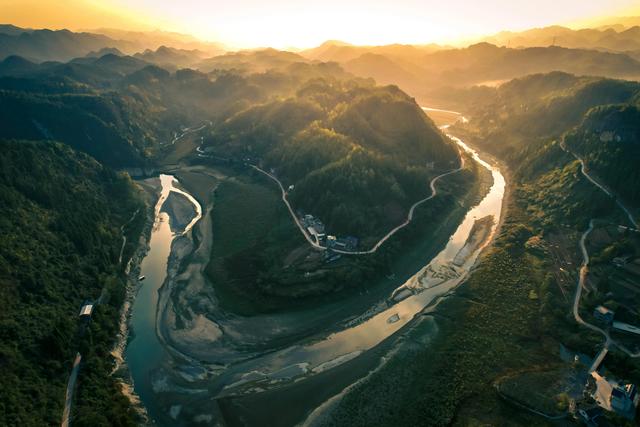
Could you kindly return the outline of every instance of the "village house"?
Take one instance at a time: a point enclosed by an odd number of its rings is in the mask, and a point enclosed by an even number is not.
[[[614,321],[612,325],[613,329],[624,332],[637,335],[640,335],[640,328],[636,326],[627,323],[616,321]]]
[[[634,419],[639,398],[636,385],[630,384],[623,384],[613,388],[610,399],[611,408],[617,413],[629,419]]]
[[[92,304],[87,303],[82,306],[79,315],[80,318],[90,318],[93,310],[94,305]]]
[[[608,325],[609,325],[613,322],[615,314],[615,312],[601,305],[597,307],[596,307],[593,314],[596,319]]]
[[[324,241],[325,237],[324,233],[318,231],[315,226],[310,226],[306,228],[310,236],[314,237],[317,243],[319,244]]]
[[[639,398],[636,386],[610,377],[606,378],[602,376],[596,371],[590,373],[594,379],[596,384],[596,388],[592,396],[598,406],[607,411],[614,412],[623,417],[631,420],[635,419]]]

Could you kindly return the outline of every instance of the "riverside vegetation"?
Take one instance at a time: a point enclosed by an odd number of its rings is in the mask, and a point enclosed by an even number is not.
[[[270,58],[289,58],[277,67],[261,72],[216,69],[210,73],[188,70],[169,71],[140,59],[109,53],[66,63],[32,63],[15,58],[4,60],[0,80],[0,112],[10,119],[1,129],[5,204],[4,229],[12,244],[3,246],[3,274],[9,286],[3,287],[3,299],[9,308],[2,317],[4,388],[2,403],[7,424],[58,424],[71,360],[78,349],[84,357],[72,408],[73,425],[133,424],[133,412],[110,374],[114,362],[108,352],[116,336],[119,310],[124,298],[125,282],[119,262],[120,228],[142,204],[132,182],[109,168],[158,167],[184,125],[195,127],[205,121],[213,123],[213,133],[206,137],[205,146],[228,149],[237,161],[248,155],[282,171],[282,178],[301,183],[294,202],[321,217],[338,232],[360,233],[371,238],[400,222],[410,204],[429,194],[428,180],[440,172],[458,167],[458,152],[410,98],[395,87],[377,87],[373,81],[355,78],[334,64],[310,64],[274,51]],[[225,165],[239,174],[236,181],[221,184],[218,195],[231,215],[251,215],[257,209],[275,210],[245,239],[233,234],[214,243],[223,249],[233,240],[236,249],[210,265],[209,272],[225,275],[226,286],[241,281],[257,287],[264,306],[250,300],[251,310],[271,310],[310,297],[335,298],[338,291],[390,273],[392,262],[419,230],[441,240],[446,233],[432,219],[446,211],[458,212],[457,200],[470,195],[477,174],[472,167],[442,184],[443,194],[420,210],[420,223],[411,226],[375,256],[343,261],[308,287],[301,286],[299,271],[292,277],[270,268],[269,260],[286,255],[302,239],[283,212],[272,184],[237,165]],[[78,324],[77,312],[85,300],[96,301],[104,288],[105,296],[87,327]],[[131,255],[146,216],[141,214],[125,231],[128,235],[124,259]],[[256,206],[235,205],[229,196],[238,189],[255,198]],[[41,404],[37,408],[21,404],[35,394]],[[184,161],[203,164],[209,161],[192,155]],[[233,136],[226,146],[219,143],[221,135]],[[258,53],[248,58],[257,63],[265,58]],[[238,275],[238,264],[250,265]],[[275,218],[283,227],[270,228]],[[38,358],[43,351],[52,354],[47,358]],[[47,244],[40,254],[32,251]],[[262,252],[260,244],[271,246]]]
[[[579,162],[560,147],[562,141],[583,155],[593,172],[634,208],[638,210],[637,193],[640,183],[633,165],[638,163],[638,106],[640,87],[637,83],[553,73],[515,80],[496,89],[485,89],[481,98],[475,88],[463,91],[460,99],[475,99],[468,109],[471,123],[454,126],[454,131],[503,160],[511,171],[512,190],[504,224],[492,247],[484,256],[478,269],[454,296],[437,308],[435,316],[442,324],[441,334],[426,348],[409,346],[345,397],[325,425],[395,425],[399,422],[434,425],[486,425],[509,419],[513,425],[547,425],[548,421],[503,401],[494,388],[502,379],[533,374],[541,378],[550,373],[570,371],[559,356],[560,343],[573,351],[595,356],[602,346],[602,338],[574,322],[570,302],[578,276],[571,271],[564,280],[556,260],[544,246],[531,246],[532,237],[546,243],[568,241],[560,250],[569,254],[577,252],[578,231],[586,229],[591,218],[601,218],[614,224],[626,224],[626,219],[613,200],[581,176]],[[640,364],[613,348],[606,365],[616,377],[635,383],[640,382]],[[542,407],[554,406],[567,413],[558,396],[547,396]],[[601,256],[609,260],[617,253],[611,248]],[[627,421],[608,415],[616,425],[626,425]],[[565,268],[579,265],[576,254]],[[533,380],[530,392],[545,392],[535,388]]]
[[[132,213],[145,209],[133,181],[111,168],[164,168],[196,164],[224,170],[228,177],[217,185],[213,250],[207,272],[223,302],[239,315],[298,308],[374,288],[386,280],[403,281],[443,244],[467,207],[486,189],[487,179],[471,161],[462,172],[438,183],[439,196],[417,209],[415,220],[371,257],[346,257],[327,267],[322,259],[305,264],[311,251],[290,220],[274,183],[246,166],[253,163],[272,170],[286,184],[294,206],[323,220],[331,234],[356,234],[365,247],[401,221],[409,206],[429,193],[428,182],[434,175],[458,167],[457,149],[421,112],[415,100],[394,86],[381,87],[368,77],[398,85],[421,98],[464,110],[473,120],[453,130],[509,165],[512,187],[502,230],[468,281],[435,311],[440,333],[425,348],[420,321],[398,340],[402,343],[388,363],[350,391],[326,423],[332,425],[460,424],[465,425],[499,424],[506,419],[516,425],[546,424],[543,420],[504,403],[493,387],[506,377],[563,371],[557,352],[560,344],[590,355],[602,346],[601,339],[574,323],[566,294],[576,277],[560,281],[555,260],[530,242],[564,239],[572,244],[593,217],[622,222],[613,202],[581,177],[578,161],[562,149],[561,142],[585,158],[595,173],[636,210],[639,206],[638,148],[640,87],[636,82],[576,76],[565,72],[620,77],[640,75],[640,62],[614,45],[607,53],[572,45],[514,49],[482,43],[462,49],[402,46],[363,47],[328,44],[299,54],[268,49],[219,55],[219,47],[165,34],[162,39],[179,47],[161,47],[144,36],[110,31],[112,37],[66,31],[26,30],[2,24],[0,57],[0,198],[1,202],[0,293],[0,425],[59,425],[71,360],[78,349],[84,360],[72,409],[74,426],[133,425],[138,421],[112,375],[112,349],[126,284],[119,263],[122,224],[128,240],[123,259],[132,255],[147,216],[139,215],[129,224]],[[176,156],[177,134],[205,123],[201,156],[194,152]],[[613,349],[610,366],[617,376],[640,383],[640,366]],[[593,260],[600,267],[621,251],[636,248],[630,239],[600,251]],[[78,322],[80,304],[100,298],[90,323]],[[468,85],[517,78],[498,87]]]
[[[79,350],[83,356],[83,366],[73,408],[74,426],[112,425],[135,425],[134,414],[111,374],[113,363],[110,353],[118,330],[119,312],[125,296],[125,281],[118,261],[122,240],[120,229],[142,205],[133,184],[127,177],[119,175],[87,156],[58,143],[17,141],[2,141],[0,145],[0,197],[2,244],[0,248],[0,298],[3,308],[0,318],[0,386],[3,391],[0,403],[0,424],[34,426],[60,424],[66,384],[74,354]],[[141,225],[141,221],[134,221],[125,228],[129,243],[125,248],[125,258],[133,253]],[[102,294],[102,303],[96,306],[90,323],[84,325],[77,316],[84,301],[96,301]]]

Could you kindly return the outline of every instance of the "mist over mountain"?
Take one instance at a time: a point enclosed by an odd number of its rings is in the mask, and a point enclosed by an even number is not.
[[[134,57],[150,63],[170,69],[181,68],[194,68],[194,65],[198,64],[206,55],[206,53],[198,50],[193,50],[179,49],[162,45],[154,51],[150,49],[134,54]]]
[[[97,32],[73,32],[68,30],[24,29],[10,25],[0,25],[0,60],[13,55],[21,56],[34,62],[56,61],[63,62],[106,49],[114,49],[129,54],[150,50],[154,51],[168,44],[175,49],[194,50],[198,49],[210,56],[224,52],[220,44],[201,42],[189,36],[158,31],[152,32],[135,32],[111,30],[97,30]]]
[[[341,63],[346,70],[363,77],[371,77],[381,84],[396,84],[411,94],[424,101],[439,102],[434,94],[441,88],[480,85],[492,86],[512,79],[530,74],[560,71],[581,75],[592,75],[625,78],[632,78],[640,76],[640,62],[626,54],[574,48],[565,48],[557,46],[533,47],[519,49],[495,46],[489,43],[481,43],[459,49],[442,48],[382,47],[370,50],[357,56],[352,52],[348,55],[343,55],[342,50],[346,47],[336,46],[335,50],[325,49],[319,52],[314,50],[305,52],[312,57],[319,54],[323,59]]]
[[[349,426],[544,425],[634,426],[640,381],[640,230],[640,20],[625,17],[604,19],[583,30],[556,26],[495,34],[468,46],[389,44],[356,45],[336,40],[295,52],[271,47],[230,51],[223,45],[176,32],[99,29],[80,31],[37,29],[0,24],[0,228],[3,238],[0,259],[0,425],[134,426],[139,425]],[[244,12],[233,24],[252,37],[275,37],[285,26],[268,31]],[[215,22],[206,2],[197,4],[192,31],[201,35],[224,30],[198,26]],[[387,19],[389,36],[408,39]],[[218,12],[223,16],[238,6],[229,2]]]
[[[521,32],[503,32],[484,39],[484,41],[500,46],[505,46],[515,48],[557,46],[582,49],[591,49],[614,52],[626,53],[637,58],[640,53],[640,26],[624,27],[614,27],[589,29],[589,28],[576,30],[559,26],[552,26],[543,28],[529,30]]]

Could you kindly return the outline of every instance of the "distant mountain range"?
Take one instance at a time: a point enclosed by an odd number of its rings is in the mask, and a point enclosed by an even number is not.
[[[115,49],[127,54],[132,54],[148,50],[155,50],[166,44],[175,49],[198,50],[203,52],[203,56],[213,56],[224,52],[223,46],[216,43],[205,43],[188,36],[157,31],[153,32],[131,32],[112,30],[97,30],[97,32],[74,32],[67,30],[27,29],[21,28],[11,25],[0,25],[0,60],[13,55],[21,56],[33,62],[56,61],[64,62],[106,49]]]
[[[301,52],[303,56],[313,60],[334,61],[339,63],[348,71],[361,77],[371,77],[381,84],[396,84],[406,91],[424,102],[439,102],[434,93],[441,89],[477,85],[496,85],[508,80],[530,74],[562,71],[580,75],[591,75],[622,78],[632,78],[640,76],[640,62],[626,54],[589,49],[567,48],[557,46],[533,47],[519,49],[496,46],[486,42],[459,49],[446,48],[432,45],[423,47],[396,45],[373,47],[356,47],[334,42],[329,42],[317,48]]]
[[[0,75],[15,75],[24,72],[33,74],[58,67],[63,68],[77,80],[94,82],[115,70],[109,67],[105,70],[95,70],[96,63],[89,60],[109,55],[121,57],[131,55],[126,71],[131,72],[151,64],[173,71],[183,68],[191,68],[207,73],[215,71],[233,70],[246,73],[262,72],[296,63],[337,62],[347,71],[357,76],[374,79],[381,84],[395,84],[423,102],[438,103],[438,92],[450,88],[478,85],[494,85],[529,74],[561,71],[579,75],[590,75],[617,78],[637,78],[640,74],[640,27],[617,24],[614,28],[575,30],[562,27],[551,27],[516,33],[502,33],[486,39],[494,43],[484,42],[459,49],[436,45],[414,45],[356,46],[337,41],[329,41],[315,48],[296,53],[271,49],[254,50],[225,53],[220,44],[202,42],[190,36],[165,32],[137,32],[103,29],[80,33],[63,30],[54,31],[25,29],[9,25],[0,25]],[[93,70],[87,75],[87,67],[93,66]]]
[[[640,59],[640,26],[625,27],[621,26],[606,27],[595,29],[583,29],[575,30],[560,26],[549,27],[533,29],[521,32],[502,32],[490,37],[483,39],[483,41],[497,45],[515,48],[527,47],[556,46],[571,48],[592,49],[615,52],[626,52]]]

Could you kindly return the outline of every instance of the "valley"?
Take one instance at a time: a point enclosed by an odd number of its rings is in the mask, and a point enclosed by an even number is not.
[[[263,313],[237,309],[236,297],[227,301],[218,278],[206,275],[208,252],[216,249],[215,232],[211,234],[211,218],[215,224],[219,200],[217,192],[227,180],[243,180],[206,167],[190,173],[215,175],[216,184],[206,184],[217,193],[202,210],[211,216],[197,223],[191,242],[182,242],[183,236],[172,241],[167,278],[147,279],[144,286],[159,290],[158,319],[164,360],[151,364],[145,356],[144,375],[137,373],[134,365],[130,365],[136,384],[145,383],[142,396],[153,419],[189,423],[197,419],[213,419],[222,415],[209,407],[211,399],[218,401],[226,419],[245,418],[246,412],[235,413],[239,401],[242,408],[252,401],[252,416],[260,417],[258,410],[263,394],[272,397],[281,392],[283,405],[295,388],[304,387],[307,381],[316,382],[333,375],[332,371],[347,363],[363,376],[379,363],[390,342],[403,330],[410,326],[416,313],[426,310],[463,281],[479,253],[491,238],[488,234],[461,260],[460,254],[477,217],[489,215],[500,219],[501,199],[505,184],[502,176],[459,140],[461,152],[474,156],[469,160],[493,171],[490,193],[464,196],[470,202],[480,196],[483,201],[469,212],[459,212],[464,218],[451,237],[440,237],[446,246],[416,273],[397,271],[392,279],[376,278],[381,283],[344,296],[337,300],[333,297],[304,303],[298,307]],[[333,381],[330,388],[335,394],[360,378],[354,376],[344,382]],[[288,234],[299,236],[292,217],[285,213]],[[127,351],[135,359],[138,346],[136,333]],[[301,422],[314,407],[300,407],[297,422]],[[409,274],[408,280],[399,286],[396,278]],[[349,257],[366,256],[370,254],[356,252]],[[155,305],[154,300],[145,298],[145,304]],[[154,233],[151,239],[151,256],[154,250]],[[421,210],[418,206],[415,210],[419,222]],[[132,309],[133,320],[137,314],[135,304]],[[189,400],[183,400],[180,395],[189,395]],[[166,246],[164,239],[155,244]],[[146,274],[143,261],[141,273]],[[181,169],[173,171],[180,176]]]
[[[0,302],[0,425],[41,426],[405,426],[634,426],[640,397],[640,97],[639,17],[609,17],[620,0],[594,0],[591,21],[565,22],[587,16],[585,4],[521,4],[487,15],[497,0],[431,5],[375,3],[350,9],[358,0],[339,5],[229,4],[215,12],[208,3],[172,4],[170,16],[154,30],[129,25],[142,9],[149,26],[158,16],[138,0],[126,14],[111,0],[53,5],[42,0],[0,7],[16,21],[0,25]],[[249,43],[243,49],[217,38],[240,30]],[[114,22],[114,27],[60,26],[64,22]],[[215,40],[174,31],[171,21],[202,35],[216,33]],[[166,14],[170,5],[158,0],[153,9]]]

